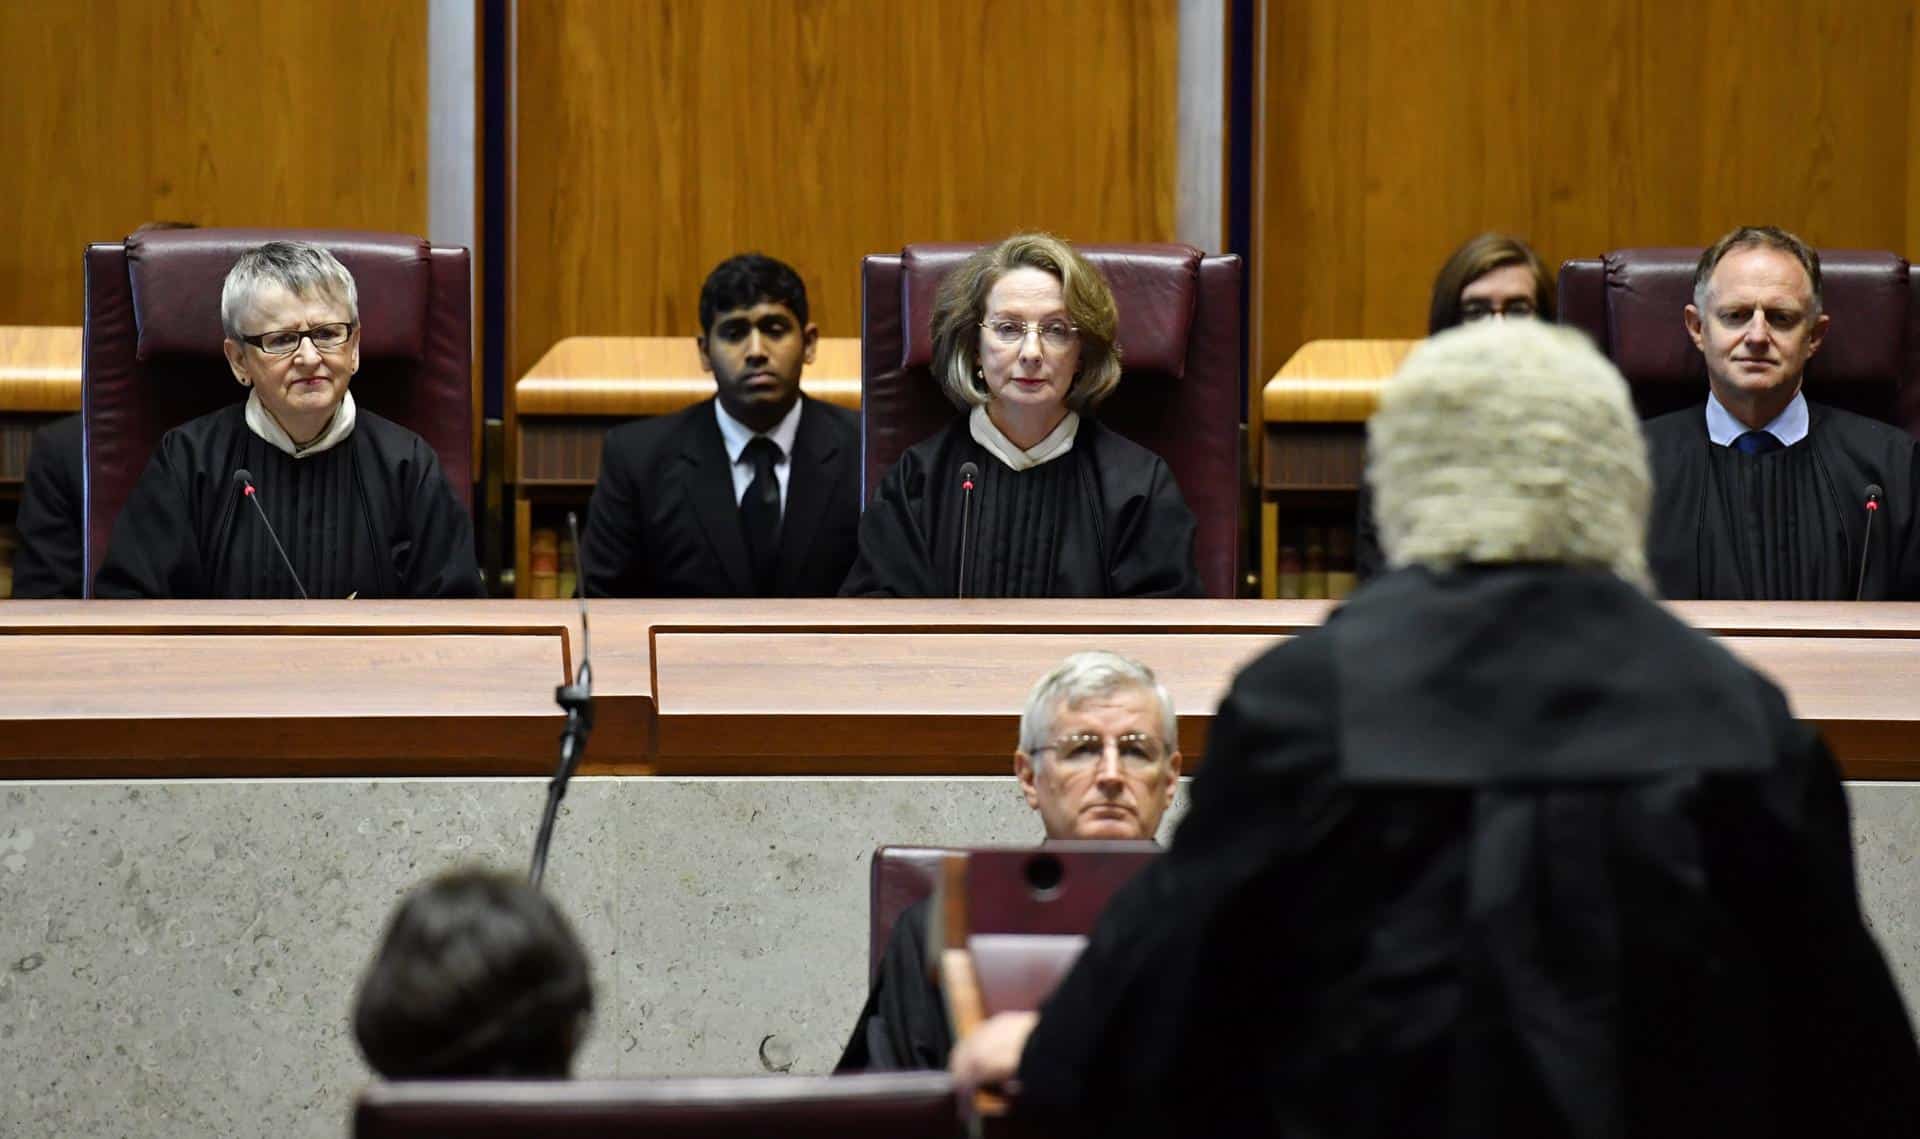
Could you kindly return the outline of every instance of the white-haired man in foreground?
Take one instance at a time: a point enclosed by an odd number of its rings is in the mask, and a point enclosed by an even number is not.
[[[1039,1013],[996,1016],[954,1050],[952,1068],[964,1084],[1012,1084],[1020,1111],[1052,1135],[1508,1136],[1893,1135],[1920,1119],[1920,1058],[1898,993],[1857,908],[1847,810],[1836,768],[1817,732],[1793,720],[1779,689],[1649,599],[1644,541],[1649,493],[1645,447],[1620,375],[1577,334],[1533,321],[1448,331],[1414,350],[1370,423],[1370,472],[1390,572],[1359,591],[1326,625],[1279,646],[1242,671],[1216,718],[1189,814],[1167,853],[1114,898],[1074,970]]]
[[[1175,796],[1181,765],[1172,697],[1145,665],[1108,651],[1086,651],[1068,657],[1034,685],[1022,714],[1014,770],[1026,803],[1039,814],[1047,839],[1153,840]],[[901,912],[866,1003],[836,1071],[945,1068],[953,1041],[942,998],[926,975],[929,903],[922,901]]]

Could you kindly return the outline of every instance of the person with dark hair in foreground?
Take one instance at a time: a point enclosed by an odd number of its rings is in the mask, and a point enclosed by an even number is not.
[[[1392,571],[1361,589],[1322,626],[1281,644],[1241,672],[1215,719],[1188,813],[1168,852],[1114,897],[1074,969],[1038,1013],[996,1016],[954,1050],[953,1071],[967,1085],[1017,1080],[1017,1110],[1053,1134],[1526,1137],[1875,1136],[1910,1133],[1920,1113],[1920,1056],[1898,991],[1857,904],[1847,803],[1834,762],[1816,730],[1794,720],[1779,688],[1651,600],[1643,541],[1650,483],[1639,425],[1620,374],[1577,332],[1532,321],[1460,328],[1416,346],[1369,425],[1371,479]]]
[[[1104,275],[1067,242],[1044,233],[1024,233],[980,250],[951,272],[938,287],[932,314],[932,371],[950,400],[964,411],[947,428],[909,448],[887,473],[860,523],[858,559],[841,590],[842,595],[912,597],[1188,597],[1202,594],[1194,559],[1195,521],[1165,460],[1102,425],[1091,413],[1122,381],[1116,301]]]
[[[813,360],[819,331],[810,321],[806,289],[798,273],[780,261],[755,253],[732,257],[713,269],[701,290],[697,344],[702,368],[715,376],[716,396],[672,415],[629,423],[608,432],[583,540],[586,589],[606,596],[832,596],[855,558],[859,505],[860,432],[858,414],[805,396],[800,387],[803,368]]]
[[[1743,227],[1730,232],[1703,253],[1695,270],[1693,302],[1683,311],[1689,336],[1704,357],[1709,389],[1705,403],[1655,418],[1645,425],[1657,489],[1648,546],[1660,593],[1671,599],[1784,600],[1920,600],[1920,526],[1915,495],[1920,495],[1920,444],[1900,428],[1807,400],[1803,390],[1806,365],[1822,346],[1830,319],[1824,311],[1819,255],[1796,236],[1773,227]],[[1869,540],[1869,486],[1879,491]]]
[[[1496,232],[1485,232],[1470,239],[1452,253],[1435,277],[1429,309],[1428,335],[1435,335],[1460,325],[1483,320],[1537,319],[1551,323],[1556,318],[1555,281],[1538,255],[1523,239]],[[1372,503],[1372,490],[1363,483],[1356,499],[1355,578],[1363,582],[1381,572],[1384,565]]]
[[[1039,816],[1047,839],[1153,841],[1176,793],[1181,767],[1176,717],[1172,697],[1147,666],[1110,652],[1095,650],[1073,654],[1034,684],[1022,715],[1014,771],[1025,801]],[[930,899],[908,906],[897,919],[866,1004],[837,1065],[836,1072],[945,1068],[953,1042],[942,997],[927,974]]]
[[[587,959],[567,920],[546,896],[519,877],[481,869],[453,871],[416,888],[400,906],[360,986],[353,1015],[355,1037],[370,1066],[387,1079],[446,1078],[553,1078],[569,1076],[574,1053],[585,1037],[594,1001]]]

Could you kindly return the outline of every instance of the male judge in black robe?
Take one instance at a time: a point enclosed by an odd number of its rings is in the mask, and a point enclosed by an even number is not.
[[[327,249],[300,242],[270,242],[242,254],[225,280],[221,307],[227,361],[248,398],[167,431],[118,518],[93,591],[101,598],[394,598],[479,597],[482,593],[470,517],[451,492],[432,448],[410,431],[356,406],[347,387],[360,362],[357,294],[351,275]]]
[[[16,523],[19,541],[13,556],[13,597],[19,599],[80,598],[83,594],[84,515],[83,510],[84,455],[81,417],[77,414],[62,417],[37,429],[33,436]]]
[[[964,414],[935,436],[910,447],[884,478],[860,523],[860,557],[841,590],[843,595],[909,597],[1188,597],[1202,594],[1193,556],[1196,524],[1164,459],[1092,420],[1091,412],[1121,381],[1116,304],[1104,277],[1066,242],[1045,234],[1019,234],[972,256],[941,282],[932,313],[933,375]]]
[[[805,396],[800,389],[802,371],[814,358],[819,329],[809,321],[805,286],[795,270],[773,258],[748,253],[720,263],[704,282],[700,302],[702,333],[696,340],[702,367],[716,378],[716,396],[673,415],[629,423],[609,432],[589,513],[583,564],[586,586],[594,594],[631,597],[832,596],[854,558],[858,516],[859,423],[854,413]]]
[[[1450,331],[1415,349],[1370,424],[1370,472],[1391,572],[1361,588],[1325,625],[1275,648],[1240,674],[1215,720],[1188,814],[1167,853],[1114,898],[1075,968],[1038,1013],[996,1016],[954,1050],[953,1069],[965,1084],[1018,1078],[1018,1109],[1052,1134],[1159,1135],[1658,1137],[1900,1134],[1920,1115],[1920,1059],[1900,996],[1857,906],[1846,800],[1832,759],[1815,731],[1793,720],[1777,687],[1651,601],[1642,538],[1650,485],[1637,423],[1619,374],[1574,331],[1525,322]]]
[[[1920,598],[1920,524],[1916,524],[1916,493],[1920,493],[1920,451],[1911,435],[1888,425],[1807,400],[1801,387],[1806,363],[1821,346],[1830,318],[1822,311],[1819,255],[1798,238],[1778,229],[1747,227],[1731,232],[1702,254],[1695,275],[1694,302],[1685,308],[1686,329],[1705,358],[1710,391],[1705,404],[1656,418],[1645,425],[1657,490],[1649,538],[1651,567],[1662,594],[1671,599],[1872,600]]]
[[[1014,768],[1025,801],[1040,816],[1046,839],[1153,841],[1177,790],[1181,764],[1173,699],[1145,665],[1110,652],[1095,650],[1073,654],[1036,683],[1023,711]],[[929,899],[914,903],[899,914],[857,1023],[835,1072],[944,1069],[953,1043],[942,995],[928,977]]]

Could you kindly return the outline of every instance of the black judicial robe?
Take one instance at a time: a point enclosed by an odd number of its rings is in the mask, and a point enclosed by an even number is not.
[[[865,1006],[835,1068],[835,1073],[900,1070],[945,1070],[954,1041],[942,997],[927,976],[930,900],[924,899],[902,910],[894,925]]]
[[[1862,600],[1920,600],[1920,526],[1915,523],[1920,491],[1920,447],[1903,431],[1855,414],[1809,401],[1809,434],[1797,445],[1754,456],[1710,443],[1702,405],[1658,417],[1644,424],[1655,487],[1649,534],[1649,561],[1661,594],[1670,599],[1781,600],[1854,600],[1866,537],[1865,487],[1876,483],[1883,488],[1882,507],[1873,523]]]
[[[1390,573],[1361,588],[1326,624],[1279,646],[1242,671],[1215,719],[1188,813],[1166,854],[1117,894],[1023,1050],[1019,1110],[1057,1134],[1527,1137],[1874,1136],[1909,1133],[1920,1114],[1920,1058],[1898,990],[1857,906],[1848,807],[1834,763],[1816,732],[1793,720],[1778,689],[1625,583],[1597,571],[1515,567]]]
[[[361,407],[348,439],[324,452],[295,460],[252,432],[244,421],[244,403],[233,404],[167,432],[115,524],[109,548],[95,582],[95,596],[106,598],[297,598],[299,594],[259,517],[231,479],[236,468],[251,472],[259,501],[311,598],[413,598],[482,596],[470,518],[452,494],[432,448],[415,434]]]
[[[60,418],[39,428],[33,436],[17,518],[19,542],[13,557],[13,597],[21,599],[79,598],[83,595],[83,560],[84,526],[83,501],[84,463],[82,418],[77,414]]]
[[[909,448],[885,477],[860,522],[859,556],[840,591],[843,596],[954,597],[959,589],[962,491],[960,469],[969,460],[977,465],[966,597],[1198,597],[1202,593],[1194,562],[1195,521],[1163,459],[1083,415],[1070,453],[1025,471],[1014,472],[973,439],[965,415],[936,435]]]

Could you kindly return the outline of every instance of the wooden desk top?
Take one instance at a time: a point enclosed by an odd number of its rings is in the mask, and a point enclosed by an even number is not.
[[[1270,424],[1292,422],[1364,422],[1377,407],[1380,388],[1394,374],[1416,340],[1317,340],[1303,344],[1264,387],[1262,395],[1263,422]]]
[[[713,378],[701,369],[693,336],[677,337],[572,337],[559,341],[513,386],[517,416],[631,417],[670,414],[714,394]],[[803,371],[802,388],[807,394],[851,409],[859,408],[861,363],[858,338],[820,338],[814,362]]]
[[[82,329],[76,327],[0,326],[0,412],[62,413],[77,412],[81,407]]]
[[[551,695],[580,643],[574,603],[549,601],[319,602],[7,602],[0,612],[0,776],[543,773],[550,769],[559,720]],[[1032,681],[1072,650],[1109,645],[1153,665],[1174,695],[1190,769],[1199,761],[1214,708],[1239,665],[1281,638],[1321,623],[1329,601],[1136,601],[594,600],[591,615],[597,727],[588,750],[588,772],[1001,774],[1009,770],[1018,713]],[[1920,605],[1684,603],[1673,609],[1780,682],[1798,714],[1819,724],[1852,778],[1920,778]]]

